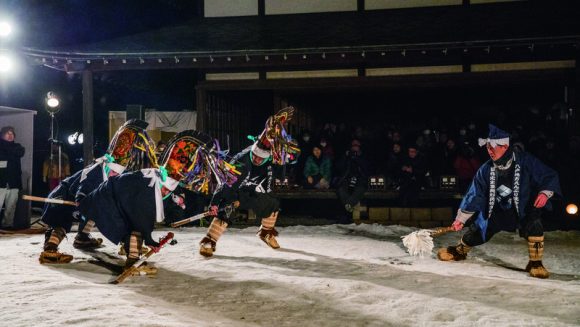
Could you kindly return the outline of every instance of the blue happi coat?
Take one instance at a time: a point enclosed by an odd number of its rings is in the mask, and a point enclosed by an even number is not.
[[[551,191],[556,195],[561,195],[561,191],[557,172],[544,164],[534,156],[523,152],[517,153],[514,152],[514,159],[511,165],[514,165],[513,184],[513,199],[516,211],[518,215],[520,224],[526,216],[526,207],[530,201],[534,201],[537,194],[542,191]],[[489,160],[480,167],[460,205],[460,209],[465,212],[474,212],[476,216],[475,222],[480,228],[481,233],[484,241],[487,228],[488,220],[491,216],[496,196],[497,169],[493,164],[492,160]],[[551,210],[551,205],[548,201],[546,209]]]

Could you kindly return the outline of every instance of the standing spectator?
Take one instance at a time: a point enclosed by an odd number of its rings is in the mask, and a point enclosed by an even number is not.
[[[22,182],[21,177],[22,173],[21,168],[21,158],[24,156],[25,150],[19,143],[15,143],[15,131],[13,127],[9,126],[1,127],[0,134],[0,209],[5,205],[4,214],[4,219],[0,223],[0,227],[9,229],[14,228],[14,216],[18,199],[18,195],[19,191],[22,187]]]
[[[311,153],[313,145],[313,141],[309,132],[308,131],[304,131],[299,141],[299,147],[302,153],[306,154],[307,153]],[[295,175],[296,179],[295,183],[296,182],[299,186],[302,182],[302,175],[299,173],[304,171],[304,169],[307,157],[305,156],[299,156],[296,166],[297,174]],[[281,175],[278,171],[276,176],[282,176]]]
[[[444,175],[450,175],[455,174],[454,164],[457,153],[455,142],[453,139],[448,138],[447,134],[441,133],[439,138],[439,142],[434,146],[432,153],[431,160],[431,164],[434,176],[437,177]]]
[[[386,175],[390,181],[390,183],[395,189],[399,185],[399,181],[401,173],[400,174],[400,169],[402,165],[403,155],[401,145],[398,143],[394,143],[392,146],[392,150],[389,154],[389,156],[387,160],[387,164]]]
[[[447,140],[445,148],[444,155],[445,164],[443,172],[445,174],[453,174],[455,171],[454,166],[455,160],[457,156],[457,147],[455,141],[452,139],[448,139],[450,140]]]
[[[67,154],[63,152],[59,144],[53,142],[51,145],[51,152],[45,160],[43,164],[43,181],[49,185],[49,191],[51,191],[59,185],[62,180],[71,175],[70,171],[70,167],[69,158]],[[59,151],[60,153],[60,161],[59,158]]]
[[[337,169],[340,177],[337,184],[338,188],[337,192],[339,199],[347,212],[352,213],[356,204],[361,200],[367,188],[368,180],[368,163],[364,157],[361,148],[361,143],[356,139],[351,141],[350,150],[346,152],[345,156],[339,163]]]
[[[469,144],[464,144],[461,148],[455,160],[454,165],[455,171],[458,178],[459,183],[459,187],[462,192],[467,190],[471,182],[477,171],[481,165],[480,161],[476,158],[475,153],[475,149]]]
[[[333,142],[335,153],[344,153],[347,149],[349,138],[346,124],[343,122],[338,125],[338,127],[337,131],[334,137],[334,142]]]
[[[308,156],[305,164],[304,173],[305,180],[304,187],[310,189],[314,188],[317,189],[328,189],[330,184],[331,178],[331,162],[329,158],[322,154],[321,146],[313,146],[312,155]]]
[[[393,131],[392,136],[392,142],[395,143],[401,143],[402,139],[401,134],[399,131]]]
[[[559,169],[558,157],[559,157],[557,152],[555,139],[551,137],[547,137],[544,143],[543,148],[540,154],[539,158],[549,167],[553,169]]]
[[[401,168],[400,189],[400,197],[401,205],[404,207],[415,205],[418,201],[420,191],[424,184],[426,169],[425,163],[422,157],[419,153],[418,146],[416,145],[412,145],[408,147],[408,155],[403,160]]]

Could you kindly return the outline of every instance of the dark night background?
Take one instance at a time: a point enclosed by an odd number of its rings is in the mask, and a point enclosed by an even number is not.
[[[84,44],[112,39],[180,23],[198,16],[199,10],[197,1],[150,0],[146,1],[78,0],[44,1],[40,0],[0,0],[0,17],[8,17],[14,26],[15,34],[7,44],[0,45],[0,48],[16,49],[20,47],[32,46],[37,48]],[[49,90],[55,92],[61,100],[61,110],[56,116],[55,128],[59,140],[64,141],[68,135],[82,129],[82,90],[80,74],[69,74],[44,67],[35,67],[20,65],[17,75],[0,78],[0,105],[4,106],[36,110],[35,127],[34,171],[34,193],[46,194],[46,186],[39,182],[42,163],[49,150],[48,141],[50,134],[50,119],[44,108],[44,97]],[[94,78],[95,120],[95,139],[101,149],[107,146],[108,110],[124,110],[127,104],[140,104],[147,108],[154,108],[158,110],[193,110],[195,101],[194,82],[194,72],[181,70],[168,71],[139,71],[95,73]],[[72,171],[81,168],[82,162],[74,160],[82,157],[82,145],[71,146],[65,143],[65,151],[70,155]]]

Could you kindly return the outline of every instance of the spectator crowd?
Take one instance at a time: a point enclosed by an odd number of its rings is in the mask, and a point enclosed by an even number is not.
[[[524,118],[519,115],[511,118],[500,112],[496,118],[488,121],[454,121],[445,125],[435,120],[408,123],[386,124],[373,128],[344,124],[327,123],[312,131],[303,131],[299,137],[302,155],[296,167],[287,173],[290,183],[308,189],[335,189],[346,210],[351,211],[367,189],[369,176],[381,176],[385,182],[385,189],[398,190],[401,206],[412,206],[417,203],[419,192],[428,189],[439,189],[440,176],[456,176],[457,191],[464,192],[480,166],[489,159],[485,149],[478,147],[478,138],[487,134],[488,123],[498,124],[510,132],[512,145],[516,151],[525,151],[537,156],[542,162],[559,171],[565,193],[567,188],[574,194],[578,194],[579,174],[574,167],[580,167],[580,136],[574,134],[569,125],[569,116],[563,117],[558,107],[564,105],[556,105],[543,116],[537,107],[530,107]]]

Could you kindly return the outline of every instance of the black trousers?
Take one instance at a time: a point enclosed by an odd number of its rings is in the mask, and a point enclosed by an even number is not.
[[[543,236],[544,230],[542,223],[541,216],[542,209],[532,208],[534,207],[530,206],[526,211],[526,215],[524,219],[520,224],[518,215],[515,209],[505,211],[503,210],[494,210],[489,220],[485,235],[485,240],[483,239],[480,228],[476,223],[472,224],[463,236],[462,241],[469,246],[477,246],[485,243],[491,239],[496,234],[501,231],[514,232],[518,227],[520,236],[526,239],[530,236]]]
[[[250,209],[254,210],[258,218],[264,218],[268,217],[273,213],[279,211],[280,203],[278,199],[267,193],[261,193],[242,190],[239,193],[239,200],[240,204],[239,208],[247,210]]]
[[[74,220],[73,213],[76,209],[74,206],[46,203],[41,220],[52,228],[60,227],[64,228],[67,233],[70,232]],[[48,196],[49,199],[59,199],[71,201],[74,201],[74,196],[70,195],[67,189],[61,185],[58,185]],[[80,229],[81,231],[86,223],[83,223]]]
[[[366,187],[362,185],[357,185],[350,188],[348,184],[344,183],[337,189],[337,194],[342,205],[349,204],[352,206],[354,206],[363,198]]]

